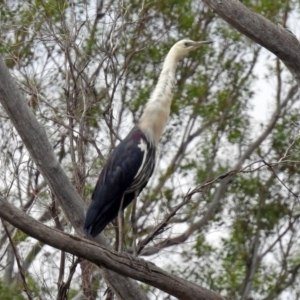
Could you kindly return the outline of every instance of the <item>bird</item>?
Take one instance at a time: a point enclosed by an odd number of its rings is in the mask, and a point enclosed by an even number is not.
[[[101,233],[107,225],[117,217],[119,211],[124,209],[137,197],[147,184],[154,170],[156,149],[168,119],[170,112],[170,108],[174,90],[176,68],[179,61],[191,51],[196,49],[203,45],[212,43],[212,41],[193,41],[188,39],[184,39],[174,44],[169,51],[164,61],[163,66],[157,84],[152,93],[137,124],[113,151],[107,160],[100,174],[92,195],[92,201],[87,211],[84,227],[85,232],[90,236],[94,237]]]

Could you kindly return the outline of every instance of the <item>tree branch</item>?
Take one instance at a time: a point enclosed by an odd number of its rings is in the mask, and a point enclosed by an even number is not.
[[[286,30],[281,26],[276,25],[261,15],[258,14],[251,11],[238,0],[203,0],[207,5],[223,19],[242,33],[274,54],[283,62],[295,78],[299,86],[300,84],[300,44],[296,37],[293,34]]]
[[[29,235],[40,241],[58,249],[68,252],[94,263],[101,268],[103,267],[116,272],[121,275],[130,277],[158,288],[173,296],[183,300],[187,299],[210,300],[225,300],[220,295],[166,272],[153,264],[148,263],[144,260],[135,258],[127,254],[115,252],[98,245],[91,241],[67,234],[58,230],[48,227],[35,220],[9,203],[2,197],[0,197],[0,217],[12,224]]]
[[[18,87],[12,79],[10,74],[2,59],[0,57],[0,102],[11,120],[28,150],[32,158],[48,183],[59,202],[71,224],[79,235],[84,236],[83,228],[85,207],[82,200],[69,180],[55,156],[52,146],[49,142],[45,131],[37,121],[34,115],[28,106]],[[115,293],[119,299],[127,300],[128,299],[134,299],[138,300],[147,298],[144,292],[139,288],[138,284],[127,278],[122,277],[118,274],[106,270],[101,268],[101,272],[107,283]],[[110,247],[102,234],[95,239],[98,243],[106,247]]]

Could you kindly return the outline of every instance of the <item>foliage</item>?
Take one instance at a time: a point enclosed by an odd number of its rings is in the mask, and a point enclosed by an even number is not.
[[[10,299],[18,300],[22,300],[26,299],[22,294],[22,290],[21,288],[17,289],[16,288],[15,286],[11,287],[10,287],[6,285],[2,282],[0,280],[0,291],[1,299],[6,300],[12,300]]]
[[[24,94],[27,102],[46,131],[56,155],[79,193],[88,205],[98,175],[109,153],[137,121],[157,80],[164,56],[175,41],[185,37],[197,40],[213,39],[214,45],[203,47],[179,64],[170,119],[158,150],[156,170],[146,189],[139,197],[137,211],[139,240],[145,238],[184,198],[188,191],[213,178],[232,170],[241,169],[222,190],[222,180],[217,180],[202,189],[170,219],[167,229],[151,241],[147,250],[151,260],[166,269],[196,283],[233,298],[282,299],[285,292],[294,297],[299,294],[299,214],[298,189],[299,141],[298,136],[299,104],[293,82],[284,71],[280,62],[272,57],[265,65],[268,69],[267,78],[274,83],[272,93],[258,93],[257,88],[263,89],[267,80],[258,71],[265,56],[261,49],[218,18],[200,1],[112,1],[96,6],[102,1],[1,1],[1,34],[0,51]],[[55,201],[49,188],[2,109],[0,108],[1,169],[0,176],[0,192],[12,203],[43,223],[70,232],[71,228]],[[56,298],[58,277],[61,271],[66,279],[74,260],[47,246],[33,243],[31,237],[9,228],[22,262],[30,292],[45,299]],[[291,1],[279,1],[247,0],[243,4],[273,21],[286,25],[291,13],[296,13],[297,5]],[[3,230],[0,245],[0,278],[13,283],[19,273],[5,234]],[[86,279],[94,289],[93,296],[103,295],[107,285],[98,277],[97,268],[89,267],[90,275]],[[68,299],[75,298],[81,290],[82,271],[78,268],[72,280]],[[125,213],[125,241],[127,249],[132,246],[134,238],[130,224],[131,206]],[[261,125],[255,115],[259,102],[267,101],[270,105]],[[149,286],[142,286],[149,296],[165,299],[165,295]],[[13,288],[0,282],[0,298],[4,300]],[[111,243],[115,244],[115,231],[110,224],[105,232]],[[16,299],[23,299],[21,293],[16,291]]]

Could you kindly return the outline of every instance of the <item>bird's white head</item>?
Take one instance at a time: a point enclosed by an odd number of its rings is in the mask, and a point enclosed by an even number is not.
[[[179,61],[182,58],[186,55],[191,51],[196,49],[203,45],[214,43],[211,41],[194,41],[186,39],[183,39],[173,45],[169,52],[175,59]]]
[[[170,107],[173,94],[173,90],[175,82],[175,73],[178,61],[192,50],[196,49],[205,44],[211,44],[213,41],[194,41],[185,39],[176,43],[170,50],[165,59],[162,70],[160,74],[158,82],[139,121],[139,127],[147,137],[149,141],[153,141],[154,145],[158,145],[159,140],[164,129],[170,112]]]

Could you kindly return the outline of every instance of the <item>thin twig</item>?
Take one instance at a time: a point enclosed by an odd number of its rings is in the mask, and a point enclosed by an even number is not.
[[[78,263],[79,263],[83,260],[82,259],[77,257],[70,267],[70,270],[68,278],[66,282],[64,283],[63,281],[62,283],[59,287],[57,298],[57,300],[60,300],[67,299],[68,293],[72,279],[75,273]],[[74,255],[73,258],[74,260]]]
[[[137,253],[140,254],[147,244],[148,244],[157,236],[163,232],[165,227],[167,226],[170,219],[185,205],[190,202],[193,195],[203,192],[204,188],[211,185],[217,181],[232,177],[240,173],[252,173],[264,167],[268,167],[273,172],[275,176],[285,188],[297,198],[299,198],[299,196],[291,191],[282,181],[277,175],[274,170],[273,167],[277,166],[285,162],[284,161],[280,162],[272,163],[267,163],[265,160],[262,159],[252,162],[246,166],[237,170],[232,170],[220,175],[206,181],[187,193],[180,204],[173,208],[169,214],[165,216],[165,217],[151,232],[146,238],[140,241],[137,249]],[[178,240],[178,236],[173,239],[168,241],[168,245],[173,245],[172,241]],[[250,168],[259,163],[261,163],[261,165],[253,169]],[[179,236],[186,236],[184,234]],[[160,245],[164,244],[162,241]],[[296,163],[300,163],[300,162],[294,162]]]
[[[293,195],[297,198],[299,198],[299,195],[296,194],[288,187],[286,185],[278,176],[274,170],[272,166],[273,165],[268,164],[267,162],[263,160],[264,164],[269,167],[274,175],[283,186]]]
[[[150,241],[154,239],[154,237],[158,235],[163,232],[163,229],[168,225],[168,221],[174,216],[176,215],[176,214],[179,210],[181,208],[189,202],[191,198],[191,194],[187,194],[182,202],[174,208],[172,210],[163,220],[163,221],[158,224],[146,238],[141,241],[140,242],[137,249],[137,254],[139,255],[143,249]]]
[[[25,273],[20,262],[20,260],[18,252],[15,246],[10,234],[4,221],[1,218],[2,223],[12,248],[15,255],[16,260],[18,267],[21,279],[23,284],[24,290],[28,298],[28,299],[33,300],[33,298],[29,289],[27,285],[26,280]]]
[[[123,217],[124,219],[123,213],[123,209],[124,195],[123,195],[119,209],[118,215],[117,220],[118,218],[118,252],[122,252],[123,246]]]
[[[137,233],[137,226],[136,213],[137,195],[138,197],[137,192],[135,192],[134,197],[133,203],[132,206],[131,220],[132,228],[132,240],[133,252],[133,256],[137,256],[137,247],[136,243]]]

